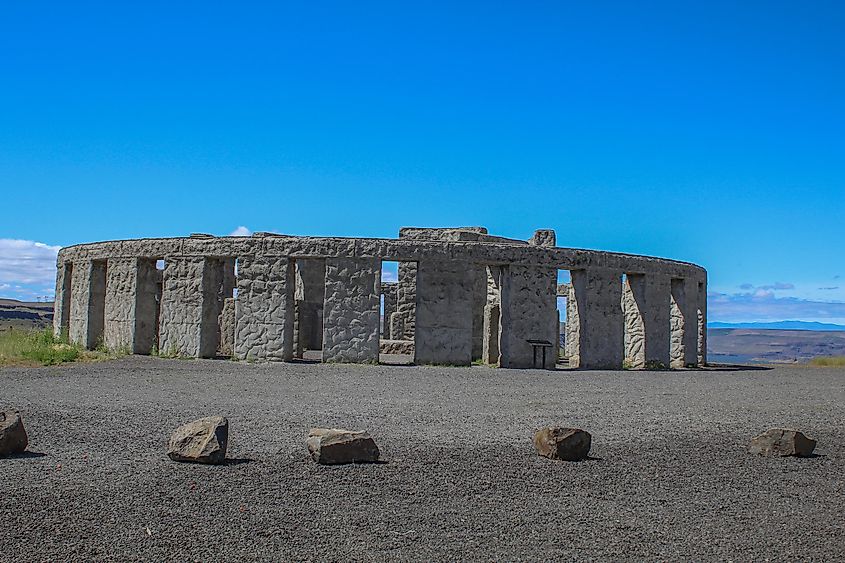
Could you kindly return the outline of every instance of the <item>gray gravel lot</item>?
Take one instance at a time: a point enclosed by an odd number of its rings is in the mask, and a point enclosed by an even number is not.
[[[788,559],[845,560],[845,369],[781,368],[766,370],[659,372],[514,371],[497,369],[242,363],[129,357],[118,361],[38,369],[0,368],[0,408],[20,408],[30,436],[30,456],[0,460],[0,559],[38,560],[99,559],[128,560],[354,560],[724,559],[741,560]],[[214,467],[174,463],[165,458],[166,440],[176,426],[200,416],[220,414],[230,418],[230,465]],[[319,467],[308,459],[303,440],[312,425],[369,429],[379,444],[387,464]],[[593,460],[577,463],[555,462],[533,454],[532,431],[546,424],[577,425],[593,433]],[[743,451],[750,437],[772,426],[795,426],[819,441],[817,457],[806,459],[762,459]]]

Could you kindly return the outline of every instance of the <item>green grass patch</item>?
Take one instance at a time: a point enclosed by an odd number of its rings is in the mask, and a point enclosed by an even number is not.
[[[83,350],[79,346],[68,343],[67,338],[56,338],[50,328],[42,331],[13,330],[0,333],[0,365],[32,364],[53,365],[75,361],[81,357]]]
[[[845,356],[830,356],[826,357],[820,357],[812,358],[809,363],[813,366],[822,367],[845,367]]]
[[[66,333],[60,337],[54,337],[52,329],[47,328],[42,331],[34,330],[12,330],[0,332],[0,366],[31,366],[40,365],[47,366],[79,361],[98,361],[118,358],[131,353],[128,347],[123,347],[116,349],[108,349],[101,345],[96,350],[90,351],[86,350],[81,346],[69,342]]]

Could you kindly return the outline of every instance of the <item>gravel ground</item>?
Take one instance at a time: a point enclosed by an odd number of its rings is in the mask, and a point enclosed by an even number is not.
[[[845,560],[845,369],[788,368],[685,372],[597,372],[297,364],[254,364],[131,357],[119,361],[37,369],[0,368],[0,407],[21,409],[30,437],[30,456],[0,460],[0,554],[20,560],[221,560],[244,559],[346,560],[731,559]],[[230,421],[229,465],[216,467],[173,463],[165,457],[166,441],[173,428],[202,415],[224,414]],[[303,440],[312,425],[370,429],[387,464],[317,467],[308,457]],[[577,425],[593,433],[593,459],[578,463],[556,462],[535,456],[530,439],[534,429],[546,424]],[[762,459],[743,451],[750,437],[772,426],[795,426],[819,441],[814,459]]]

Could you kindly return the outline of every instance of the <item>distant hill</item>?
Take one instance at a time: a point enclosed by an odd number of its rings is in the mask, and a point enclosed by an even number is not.
[[[845,331],[822,330],[816,331],[802,330],[751,329],[735,328],[709,328],[708,333],[708,361],[718,363],[766,363],[805,362],[814,357],[823,356],[845,356]]]
[[[53,308],[54,306],[52,302],[24,302],[12,299],[4,298],[0,298],[0,331],[12,329],[41,329],[51,325],[53,318]]]
[[[789,320],[787,321],[767,322],[735,323],[713,322],[708,323],[708,328],[713,329],[744,329],[767,330],[796,330],[819,331],[845,331],[845,325],[826,323]]]

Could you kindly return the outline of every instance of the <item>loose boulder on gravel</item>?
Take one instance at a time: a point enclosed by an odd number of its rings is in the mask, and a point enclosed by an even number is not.
[[[576,461],[588,458],[591,445],[591,434],[581,429],[557,427],[545,427],[536,432],[533,439],[534,445],[539,455],[553,459],[569,461]]]
[[[805,436],[802,432],[790,429],[774,428],[753,438],[749,446],[749,452],[770,457],[782,457],[789,456],[806,457],[812,454],[817,442]]]
[[[379,460],[380,452],[378,447],[368,432],[339,429],[312,428],[306,442],[311,457],[320,464],[338,464],[375,462]]]
[[[221,464],[225,462],[228,438],[228,421],[225,417],[213,416],[199,419],[184,425],[175,430],[170,439],[168,447],[168,455],[173,461],[211,464]]]
[[[19,411],[5,411],[0,413],[0,456],[6,456],[24,452],[28,444],[28,438]]]

